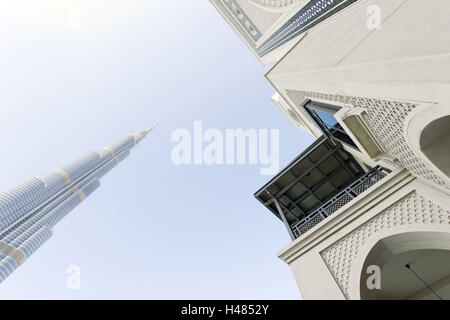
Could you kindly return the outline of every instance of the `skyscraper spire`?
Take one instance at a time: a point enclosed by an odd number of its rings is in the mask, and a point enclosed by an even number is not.
[[[97,152],[91,152],[67,165],[62,167],[43,177],[35,177],[0,194],[0,283],[22,264],[45,242],[52,236],[52,228],[79,204],[83,201],[100,186],[100,179],[129,155],[131,149],[143,139],[150,132],[158,125],[156,124],[134,134],[130,134]]]

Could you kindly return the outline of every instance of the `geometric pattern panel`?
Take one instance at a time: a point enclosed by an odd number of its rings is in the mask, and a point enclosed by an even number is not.
[[[419,225],[432,225],[441,224],[450,226],[450,211],[446,210],[434,203],[415,193],[413,193],[401,200],[341,239],[320,253],[322,257],[345,296],[349,300],[350,279],[350,275],[353,263],[362,247],[379,232],[385,230],[400,226]]]
[[[317,99],[340,103],[364,109],[366,111],[362,116],[364,123],[375,138],[386,154],[398,159],[399,165],[416,175],[445,188],[450,190],[450,184],[428,167],[426,163],[417,157],[407,142],[403,132],[405,124],[406,118],[417,105],[410,103],[360,97],[347,96],[343,95],[293,90],[287,90],[288,97],[299,107],[308,99],[312,100]]]
[[[296,237],[300,237],[302,235],[307,232],[315,226],[321,222],[325,219],[319,212],[313,216],[309,218],[308,222],[305,223],[298,227],[294,226],[293,229],[293,231]]]

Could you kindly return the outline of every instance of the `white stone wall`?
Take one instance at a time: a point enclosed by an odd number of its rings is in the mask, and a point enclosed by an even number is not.
[[[255,49],[282,27],[291,17],[304,7],[310,0],[209,0],[222,15],[225,19],[262,64],[267,65],[273,64],[280,60],[290,48],[295,44],[295,40],[289,42],[270,53],[262,57],[257,54]],[[258,35],[256,38],[252,34],[255,30]],[[252,28],[245,22],[247,21],[255,28]]]

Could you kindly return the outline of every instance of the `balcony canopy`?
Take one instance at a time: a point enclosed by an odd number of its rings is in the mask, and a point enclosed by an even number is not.
[[[275,199],[277,200],[290,226],[304,219],[339,193],[356,180],[366,173],[350,154],[344,150],[340,143],[325,136],[322,136],[310,146],[255,194],[256,198],[276,216],[283,220],[277,207]]]

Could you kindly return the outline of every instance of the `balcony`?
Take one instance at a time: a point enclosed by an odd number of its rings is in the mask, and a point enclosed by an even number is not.
[[[300,237],[384,178],[390,171],[378,166],[365,171],[354,157],[346,151],[340,143],[332,138],[322,136],[302,153],[283,170],[263,187],[255,193],[255,197],[284,223],[290,235],[293,240]]]

